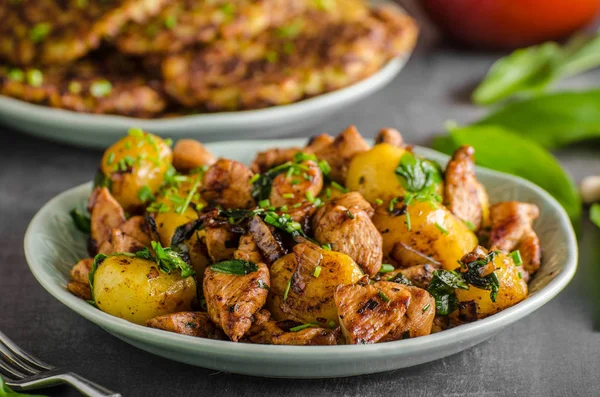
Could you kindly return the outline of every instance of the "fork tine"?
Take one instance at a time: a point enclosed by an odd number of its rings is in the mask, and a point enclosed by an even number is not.
[[[6,356],[0,355],[0,374],[1,374],[10,378],[14,380],[24,379],[27,375],[21,372],[13,367],[10,362],[8,362],[4,361],[5,357]]]
[[[36,367],[42,370],[47,370],[47,371],[55,369],[55,367],[40,360],[32,356],[20,348],[13,342],[2,332],[0,330],[0,346],[4,345],[12,354],[31,367]]]
[[[25,362],[19,359],[19,357],[14,354],[9,350],[0,341],[0,360],[4,361],[8,365],[14,369],[19,371],[27,375],[34,375],[39,374],[40,370],[32,367]]]

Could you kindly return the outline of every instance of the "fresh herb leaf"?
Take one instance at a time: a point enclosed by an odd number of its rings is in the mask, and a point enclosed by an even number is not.
[[[598,227],[600,227],[600,204],[596,203],[595,203],[591,205],[590,210],[590,218],[593,223]]]
[[[192,200],[192,199],[201,183],[201,176],[198,176],[195,181],[190,190],[183,204],[175,209],[176,213],[180,214],[184,214],[186,210],[190,204]]]
[[[466,263],[460,262],[460,273],[464,281],[468,284],[484,290],[490,290],[490,297],[492,302],[495,302],[500,287],[500,283],[494,268],[494,270],[483,276],[481,272],[486,272],[488,267],[494,267],[493,262],[498,254],[498,251],[491,251],[486,255]]]
[[[305,165],[293,162],[286,162],[267,171],[259,175],[259,177],[253,176],[254,181],[253,182],[252,195],[258,202],[269,198],[273,182],[276,177],[283,173],[298,174],[309,169]]]
[[[303,237],[308,237],[302,229],[302,225],[298,222],[294,221],[290,215],[285,213],[280,215],[273,211],[267,211],[264,215],[264,222],[288,233],[294,237],[302,236]]]
[[[296,332],[312,327],[319,327],[320,325],[319,323],[313,322],[309,322],[311,323],[307,323],[297,326],[293,327],[288,330],[291,332]]]
[[[169,247],[163,248],[160,242],[154,241],[150,242],[155,255],[155,261],[158,265],[159,269],[165,273],[169,273],[175,270],[180,270],[182,279],[195,275],[195,272],[191,266],[184,260],[182,258],[180,254]],[[137,256],[142,255],[152,257],[147,248],[140,254],[136,253]]]
[[[435,192],[437,185],[442,182],[442,177],[440,167],[434,162],[429,160],[416,157],[411,153],[407,152],[402,156],[399,164],[395,171],[401,178],[402,186],[408,191],[413,193],[424,194]]]
[[[403,273],[399,272],[395,276],[391,276],[385,281],[389,281],[393,282],[410,286],[414,285],[413,284]]]
[[[144,203],[155,200],[155,196],[154,195],[148,186],[144,185],[138,192],[138,197],[140,201]]]
[[[70,215],[75,225],[81,232],[89,234],[91,230],[91,221],[89,217],[83,214],[76,209],[72,209],[70,212]]]
[[[581,213],[581,201],[575,184],[571,178],[563,169],[554,157],[542,147],[512,131],[499,126],[487,125],[457,128],[450,131],[450,136],[438,139],[433,143],[434,149],[451,154],[462,145],[471,145],[477,153],[476,162],[479,165],[522,177],[531,181],[547,191],[558,200],[574,223],[578,223]],[[598,111],[600,115],[600,90]]]
[[[243,260],[235,259],[219,262],[210,266],[211,270],[221,273],[236,275],[246,275],[253,272],[257,271],[258,267],[255,263]]]
[[[433,277],[427,290],[434,298],[436,302],[436,314],[444,316],[450,314],[458,308],[458,300],[455,293],[455,289],[468,289],[468,286],[460,274],[456,271],[438,270],[433,271]]]
[[[185,224],[178,226],[173,234],[170,245],[173,247],[177,246],[187,240],[189,240],[196,231],[203,229],[204,225],[204,221],[201,219],[196,219]]]
[[[112,183],[112,180],[107,176],[99,169],[96,173],[95,175],[93,184],[94,188],[99,187],[107,187],[110,191]]]

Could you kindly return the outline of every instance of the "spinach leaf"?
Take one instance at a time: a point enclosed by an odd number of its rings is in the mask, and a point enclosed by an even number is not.
[[[574,182],[552,155],[538,144],[500,126],[488,125],[475,126],[452,129],[449,137],[445,137],[435,141],[432,146],[437,150],[450,154],[462,145],[469,145],[475,148],[476,154],[476,163],[482,166],[519,176],[529,180],[549,192],[565,209],[573,223],[577,223],[581,214],[581,201]]]
[[[70,215],[75,225],[80,231],[84,233],[89,234],[91,230],[91,221],[90,217],[86,216],[76,209],[72,209],[70,212]]]
[[[547,148],[556,148],[580,141],[600,137],[600,89],[581,92],[564,92],[545,95],[509,104],[492,113],[479,121],[474,125],[495,125],[513,130]]]
[[[257,271],[258,267],[255,263],[243,260],[234,259],[230,260],[219,262],[210,266],[211,270],[221,273],[236,275],[246,275],[253,272]]]
[[[0,377],[0,397],[45,397],[47,396],[19,393],[14,391],[7,386],[1,375]]]
[[[459,273],[455,271],[435,270],[433,273],[433,277],[427,290],[434,298],[436,302],[436,314],[444,316],[450,314],[458,308],[458,300],[455,293],[455,288],[468,289],[468,286]]]
[[[600,205],[599,203],[595,203],[591,205],[590,210],[590,219],[596,226],[600,227]]]
[[[500,287],[500,283],[495,271],[495,270],[484,276],[481,275],[481,270],[493,262],[498,253],[497,251],[490,251],[487,255],[479,257],[476,259],[466,263],[460,262],[460,273],[465,282],[480,289],[489,290],[491,291],[490,296],[492,302],[496,302],[497,295]]]
[[[481,105],[488,105],[506,98],[518,93],[532,93],[539,92],[546,88],[556,77],[556,72],[561,56],[561,49],[556,43],[550,42],[540,45],[516,50],[511,54],[499,60],[493,65],[485,78],[475,90],[472,97],[474,103]]]

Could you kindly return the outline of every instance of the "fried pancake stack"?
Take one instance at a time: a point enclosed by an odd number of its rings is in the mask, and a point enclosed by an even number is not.
[[[40,104],[82,112],[122,115],[147,118],[176,114],[252,109],[290,103],[350,85],[374,73],[392,58],[413,49],[418,31],[412,19],[389,5],[370,9],[364,0],[63,0],[7,0],[0,3],[0,94]]]

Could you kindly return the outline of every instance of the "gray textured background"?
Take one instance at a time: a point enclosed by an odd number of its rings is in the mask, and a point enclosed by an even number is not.
[[[600,270],[600,232],[585,220],[580,240],[581,256],[578,273],[567,289],[543,308],[482,344],[460,354],[415,368],[362,377],[311,381],[273,380],[225,374],[172,362],[138,350],[113,337],[59,303],[39,286],[27,268],[22,249],[23,236],[28,222],[43,203],[61,191],[92,179],[101,152],[81,149],[40,140],[0,127],[0,319],[0,328],[24,348],[55,365],[75,371],[127,396],[295,396],[302,397],[319,395],[372,396],[386,395],[393,396],[600,396],[600,333],[593,328],[598,321]],[[332,117],[317,130],[305,131],[297,136],[307,136],[324,131],[334,134],[353,122],[365,136],[373,136],[381,126],[394,126],[402,131],[407,141],[417,144],[427,144],[449,118],[463,124],[475,120],[483,111],[468,104],[468,92],[499,55],[469,52],[445,48],[427,28],[413,59],[391,85],[369,98]],[[600,144],[587,143],[558,152],[559,159],[578,181],[585,175],[600,173]],[[569,80],[563,86],[577,88],[598,85],[600,70]],[[50,396],[77,396],[73,390],[61,387],[47,391]]]

